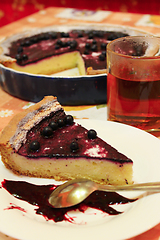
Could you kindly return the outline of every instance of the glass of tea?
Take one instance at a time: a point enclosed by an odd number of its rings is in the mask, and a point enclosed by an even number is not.
[[[146,130],[160,128],[160,55],[159,51],[160,43],[160,37],[136,36],[134,37],[125,37],[114,40],[107,45],[107,73],[108,71],[107,80],[107,108],[108,120],[124,123]]]

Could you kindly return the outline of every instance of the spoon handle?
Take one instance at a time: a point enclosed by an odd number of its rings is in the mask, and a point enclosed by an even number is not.
[[[99,183],[98,188],[98,190],[109,191],[109,192],[116,191],[130,191],[134,190],[141,191],[158,191],[156,192],[160,191],[160,182],[150,182],[148,183],[144,183],[129,185],[100,185]]]

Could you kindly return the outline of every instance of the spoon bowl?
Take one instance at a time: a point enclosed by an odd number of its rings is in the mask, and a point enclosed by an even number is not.
[[[92,193],[97,190],[105,191],[109,192],[124,191],[133,191],[133,190],[153,192],[160,192],[160,182],[153,182],[137,184],[129,185],[105,185],[99,184],[87,179],[76,179],[69,181],[57,187],[50,195],[48,200],[51,206],[55,208],[63,208],[70,207],[76,205],[80,203],[85,199]]]

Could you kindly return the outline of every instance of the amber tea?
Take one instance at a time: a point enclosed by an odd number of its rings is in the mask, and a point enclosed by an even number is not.
[[[108,115],[108,120],[110,120],[125,123],[143,129],[149,129],[153,128],[160,127],[160,59],[158,51],[160,45],[160,41],[158,38],[150,37],[128,37],[120,39],[118,41],[116,40],[110,43],[107,49],[107,57],[108,61],[107,66],[109,73],[107,77],[107,93]]]

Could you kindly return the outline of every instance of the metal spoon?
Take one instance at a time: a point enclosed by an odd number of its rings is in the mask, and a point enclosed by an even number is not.
[[[160,192],[160,182],[154,182],[138,184],[128,185],[115,185],[117,186],[111,185],[106,185],[98,184],[90,180],[86,179],[76,179],[69,181],[59,186],[53,191],[49,197],[49,203],[55,208],[62,208],[74,206],[74,205],[78,204],[88,197],[91,193],[97,190],[105,191],[109,192],[122,191],[129,191],[136,190],[141,191]]]

